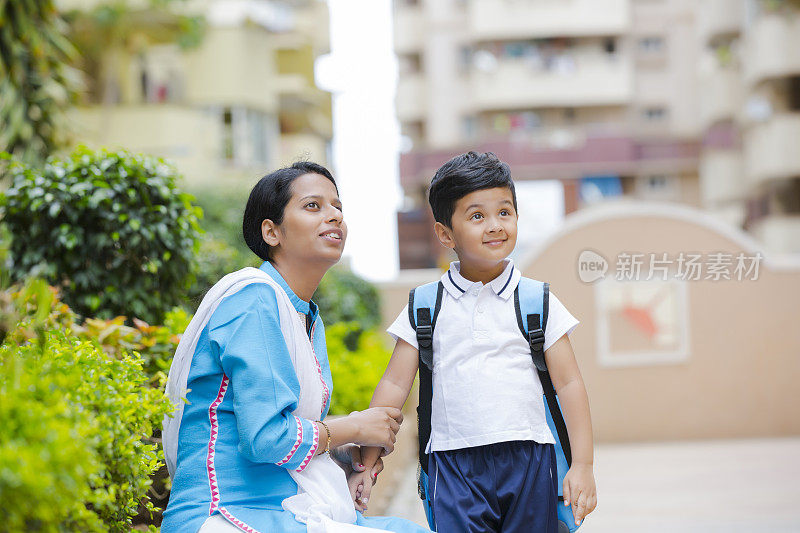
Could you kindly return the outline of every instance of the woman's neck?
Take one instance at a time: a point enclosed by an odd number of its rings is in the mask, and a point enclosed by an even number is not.
[[[330,265],[310,263],[306,262],[291,262],[287,258],[277,257],[270,260],[270,262],[281,275],[293,292],[302,300],[309,302]]]

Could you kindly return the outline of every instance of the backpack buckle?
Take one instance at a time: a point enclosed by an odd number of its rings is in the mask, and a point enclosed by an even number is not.
[[[532,351],[537,351],[542,349],[545,340],[545,336],[542,329],[536,329],[528,332],[528,337],[529,345]]]
[[[433,330],[432,325],[418,325],[416,330],[416,334],[419,345],[426,348],[432,346],[432,334]]]

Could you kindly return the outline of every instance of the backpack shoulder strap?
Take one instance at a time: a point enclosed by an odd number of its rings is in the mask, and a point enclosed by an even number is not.
[[[548,372],[544,356],[544,332],[546,327],[549,290],[549,284],[528,278],[522,277],[514,293],[514,302],[518,326],[523,336],[528,340],[534,363],[538,371]]]
[[[546,400],[547,406],[554,424],[560,444],[568,465],[571,465],[571,451],[567,429],[547,367],[543,348],[549,308],[549,283],[522,277],[514,294],[515,309],[519,328],[529,345],[534,364],[537,370]]]
[[[418,418],[418,431],[419,461],[422,472],[427,476],[428,468],[428,456],[425,451],[431,434],[432,377],[433,363],[433,333],[440,309],[444,289],[443,284],[439,281],[420,286],[410,291],[408,308],[410,325],[415,329],[418,344],[419,362],[419,404],[417,408]],[[426,498],[422,480],[426,478],[420,475],[418,487],[420,496],[424,501]]]
[[[426,284],[410,291],[408,309],[410,325],[415,329],[421,363],[432,370],[433,360],[433,353],[432,346],[433,332],[441,305],[444,286],[440,281]]]

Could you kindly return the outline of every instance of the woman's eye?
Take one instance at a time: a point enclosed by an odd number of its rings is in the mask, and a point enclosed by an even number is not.
[[[308,208],[318,208],[319,206],[320,205],[316,202],[310,202],[306,204],[307,209]]]
[[[475,220],[479,220],[479,219],[483,218],[481,213],[474,213],[471,217],[471,219]]]
[[[506,216],[510,215],[510,212],[507,210],[501,210],[500,213],[502,216]]]

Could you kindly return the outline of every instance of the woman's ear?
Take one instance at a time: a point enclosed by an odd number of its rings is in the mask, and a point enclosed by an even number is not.
[[[448,248],[454,249],[455,243],[451,229],[447,227],[443,224],[439,222],[436,222],[434,228],[437,237],[442,245]]]
[[[272,247],[280,245],[280,239],[276,224],[272,221],[268,219],[264,219],[261,225],[261,229],[262,237],[265,243]]]

